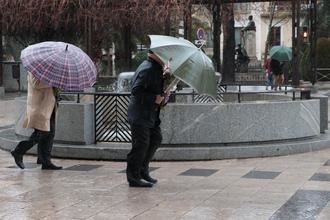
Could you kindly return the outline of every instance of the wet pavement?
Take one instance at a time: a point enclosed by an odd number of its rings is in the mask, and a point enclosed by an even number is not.
[[[36,156],[25,156],[24,161],[28,167],[23,171],[16,167],[13,160],[8,152],[0,151],[0,219],[118,219],[221,219],[316,219],[323,220],[330,219],[330,149],[314,152],[280,157],[247,159],[186,162],[152,162],[152,176],[158,179],[158,183],[149,189],[135,188],[128,187],[125,177],[125,162],[53,159],[53,163],[64,166],[64,170],[58,171],[43,171],[36,163]]]
[[[159,180],[151,189],[130,188],[126,182],[125,171],[126,163],[122,162],[58,159],[53,159],[54,163],[65,168],[60,171],[49,171],[41,170],[37,164],[35,156],[25,156],[24,161],[27,167],[24,171],[15,166],[13,159],[8,152],[0,150],[0,219],[94,219],[135,219],[139,220],[158,219],[211,219],[255,220],[270,219],[310,219],[323,220],[330,219],[330,149],[280,157],[203,161],[177,162],[152,162],[152,176]],[[13,100],[9,98],[0,100],[0,128],[15,123]]]

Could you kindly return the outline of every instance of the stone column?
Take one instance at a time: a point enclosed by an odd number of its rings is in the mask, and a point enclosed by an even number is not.
[[[250,60],[256,60],[256,32],[253,30],[249,30],[244,32],[244,44],[248,57],[249,55]]]

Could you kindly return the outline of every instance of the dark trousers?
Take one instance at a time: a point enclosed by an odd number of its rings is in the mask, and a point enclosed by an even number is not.
[[[155,153],[157,149],[160,145],[162,140],[161,130],[159,126],[152,128],[141,127],[137,126],[131,125],[132,147],[131,151],[127,154],[127,168],[126,172],[128,181],[130,181],[130,178],[137,179],[141,179],[141,173],[149,173],[149,163]]]
[[[53,146],[53,142],[55,134],[55,111],[53,111],[50,121],[50,131],[43,131],[36,129],[34,131],[28,140],[20,141],[14,150],[15,154],[23,155],[36,144],[38,144],[38,158],[43,165],[49,165],[51,162],[51,151]]]

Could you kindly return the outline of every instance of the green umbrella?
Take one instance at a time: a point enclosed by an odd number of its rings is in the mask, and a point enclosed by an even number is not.
[[[290,61],[292,58],[292,49],[288,47],[284,46],[273,46],[269,52],[270,57],[273,59],[280,61],[280,62],[285,61]]]
[[[174,37],[159,35],[149,35],[151,40],[151,44],[150,49],[160,57],[165,64],[171,59],[171,70],[174,76],[187,84],[196,90],[199,94],[206,94],[215,97],[216,95],[216,80],[215,71],[211,59],[199,48],[190,42],[184,39],[179,39]]]

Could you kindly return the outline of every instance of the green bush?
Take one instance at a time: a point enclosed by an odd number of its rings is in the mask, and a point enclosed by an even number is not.
[[[330,66],[330,39],[324,38],[319,38],[317,41],[316,55],[317,61],[317,67],[322,68],[329,68]]]
[[[307,45],[302,45],[302,47],[300,53],[300,61],[299,66],[300,64],[300,70],[302,75],[302,79],[306,81],[311,81],[312,79],[311,73],[310,70],[311,66],[310,57],[310,47]]]
[[[136,53],[132,61],[132,64],[134,71],[147,57],[148,50],[142,50],[144,51],[140,51]]]

